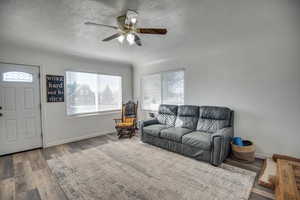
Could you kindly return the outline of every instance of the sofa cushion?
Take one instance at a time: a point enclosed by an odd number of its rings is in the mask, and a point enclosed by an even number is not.
[[[215,132],[220,129],[230,126],[231,120],[231,111],[229,108],[223,107],[205,106],[201,106],[200,109],[199,114],[199,118],[197,126],[197,130],[199,131],[208,132]]]
[[[211,148],[211,134],[206,132],[205,132],[196,131],[192,132],[183,136],[182,139],[182,144],[183,144],[198,148],[205,150],[210,150]]]
[[[174,141],[179,142],[181,142],[182,136],[188,133],[192,132],[192,130],[186,128],[174,127],[170,127],[172,128],[163,129],[160,134],[160,137],[163,138]]]
[[[162,124],[157,124],[153,125],[147,126],[143,128],[143,132],[144,132],[150,135],[154,136],[159,137],[161,130],[169,128],[169,126]]]
[[[177,118],[176,117],[175,127],[179,127],[186,128],[193,130],[195,130],[196,129],[199,116],[199,108],[198,106],[184,105],[183,105],[178,107]]]
[[[178,106],[174,105],[170,105],[162,104],[159,108],[157,119],[159,122],[159,123],[168,125],[169,126],[175,126],[175,121],[176,119]]]

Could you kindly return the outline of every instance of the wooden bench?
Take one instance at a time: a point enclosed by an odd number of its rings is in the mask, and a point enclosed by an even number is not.
[[[288,160],[284,160],[280,158],[276,159],[277,163],[277,174],[275,180],[275,190],[276,200],[300,200],[300,162],[297,162]]]

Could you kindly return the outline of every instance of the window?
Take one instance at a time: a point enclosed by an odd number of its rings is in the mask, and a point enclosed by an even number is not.
[[[67,114],[69,115],[100,112],[103,111],[107,111],[120,110],[122,103],[122,80],[121,76],[104,75],[100,74],[92,73],[76,72],[66,71],[67,103]]]
[[[7,72],[3,73],[3,81],[8,82],[32,82],[33,80],[33,75],[29,73],[14,71],[10,71],[12,72]]]
[[[161,75],[159,74],[153,74],[155,75],[151,75],[143,77],[142,83],[143,89],[143,98],[142,103],[144,111],[145,110],[157,110],[158,107],[161,103]]]
[[[178,71],[172,71],[159,73],[151,75],[144,76],[142,79],[142,109],[145,110],[157,111],[160,104],[164,103],[165,104],[175,104],[177,105],[184,104],[184,70]]]

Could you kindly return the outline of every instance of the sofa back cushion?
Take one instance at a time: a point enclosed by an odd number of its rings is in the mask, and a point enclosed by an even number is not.
[[[164,124],[170,126],[175,126],[175,121],[176,119],[178,106],[176,105],[171,105],[161,104],[159,107],[159,109],[157,119],[158,120],[160,124]]]
[[[175,125],[176,127],[187,128],[192,130],[196,130],[198,120],[199,116],[199,106],[186,105],[182,105],[178,107],[178,111]]]
[[[205,106],[201,106],[199,110],[199,118],[197,126],[197,130],[200,131],[208,132],[212,133],[215,132],[220,129],[227,127],[232,126],[232,122],[231,118],[232,112],[229,108],[223,107]]]

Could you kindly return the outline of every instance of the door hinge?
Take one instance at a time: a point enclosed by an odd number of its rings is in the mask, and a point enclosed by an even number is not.
[[[40,102],[39,107],[40,105],[40,111],[42,108],[42,104]]]
[[[40,80],[41,76],[41,73],[38,73],[38,77]]]

